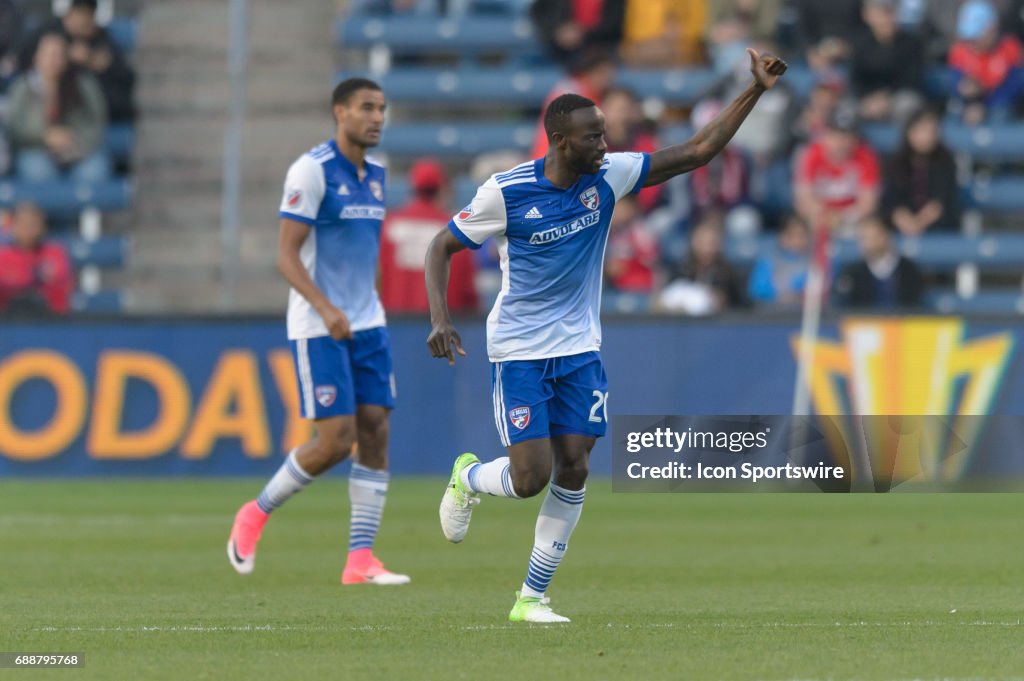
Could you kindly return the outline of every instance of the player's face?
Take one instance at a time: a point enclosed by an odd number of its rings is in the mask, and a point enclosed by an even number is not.
[[[377,90],[363,89],[353,93],[345,104],[340,104],[335,107],[335,114],[337,118],[340,132],[353,144],[363,147],[373,147],[379,145],[385,119],[386,101],[383,93]]]
[[[605,122],[603,113],[596,106],[571,112],[568,129],[563,144],[559,147],[569,167],[582,174],[593,174],[599,171],[607,150],[607,144],[605,138]]]

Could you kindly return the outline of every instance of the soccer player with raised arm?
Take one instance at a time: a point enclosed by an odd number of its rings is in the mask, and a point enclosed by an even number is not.
[[[242,575],[253,571],[257,543],[270,514],[323,473],[346,458],[357,441],[359,451],[348,478],[351,507],[349,553],[341,578],[342,584],[406,584],[410,577],[388,571],[371,551],[383,513],[389,479],[387,452],[390,410],[394,407],[395,391],[390,344],[376,283],[381,227],[385,214],[385,169],[367,156],[367,150],[380,142],[386,104],[382,89],[371,80],[352,78],[338,84],[331,95],[336,128],[335,137],[310,150],[293,163],[286,176],[281,209],[277,267],[291,286],[286,327],[295,363],[302,414],[316,423],[317,437],[293,450],[257,498],[243,505],[237,513],[226,550],[231,564]]]
[[[753,80],[747,89],[688,142],[649,153],[607,153],[603,114],[591,100],[570,93],[552,100],[543,119],[550,146],[546,156],[493,176],[479,188],[471,204],[458,213],[432,242],[426,257],[426,280],[433,328],[427,341],[432,356],[454,363],[455,354],[466,355],[445,305],[450,256],[464,248],[479,248],[488,237],[496,238],[502,273],[502,288],[487,321],[487,345],[491,368],[495,421],[508,455],[483,464],[470,452],[457,457],[440,508],[441,531],[451,542],[463,541],[480,494],[521,499],[549,489],[540,509],[525,579],[508,618],[512,621],[555,623],[570,620],[552,611],[545,592],[564,555],[582,510],[590,451],[607,426],[608,382],[598,353],[601,343],[599,315],[603,260],[612,211],[620,198],[708,163],[726,145],[766,89],[771,88],[788,67],[781,59],[749,50]]]

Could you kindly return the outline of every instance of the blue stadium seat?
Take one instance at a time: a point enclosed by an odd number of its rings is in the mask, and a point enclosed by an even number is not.
[[[547,95],[562,76],[558,68],[542,67],[528,69],[503,67],[486,69],[472,68],[403,67],[394,69],[378,79],[390,100],[414,102],[418,108],[426,106],[440,106],[449,107],[454,104],[464,109],[476,106],[511,105],[539,108]],[[362,74],[344,72],[337,74],[337,82],[349,77]]]
[[[105,27],[111,38],[123,52],[127,55],[133,52],[136,46],[137,42],[138,23],[136,19],[125,17],[115,17]]]
[[[94,241],[87,241],[78,237],[59,237],[55,240],[64,244],[75,267],[80,269],[85,266],[94,266],[102,268],[121,268],[125,265],[128,246],[128,239],[118,236],[106,236]]]
[[[381,150],[390,154],[402,156],[464,156],[505,149],[528,149],[532,142],[535,129],[532,124],[474,123],[456,124],[411,124],[391,126],[385,130]]]
[[[1015,213],[1024,211],[1024,177],[1018,176],[999,176],[986,180],[975,180],[968,189],[966,196],[968,204],[987,213]]]
[[[131,202],[132,184],[127,180],[112,180],[98,185],[75,185],[70,182],[64,182],[41,184],[28,184],[11,181],[0,181],[0,207],[9,207],[22,200],[36,202],[47,214],[62,215],[78,214],[83,208],[94,207],[102,211],[116,211],[128,208]]]
[[[434,17],[417,15],[378,17],[355,16],[338,19],[335,33],[343,48],[367,49],[376,45],[385,45],[396,54],[414,55],[447,53],[460,55],[499,54],[512,54],[519,56],[528,53],[535,53],[539,50],[530,21],[526,18],[490,17],[477,17],[469,16],[458,19],[438,19]]]
[[[121,291],[113,290],[108,290],[90,294],[79,291],[74,293],[71,304],[73,311],[81,313],[104,314],[114,314],[122,312],[124,307],[124,296]]]
[[[1004,161],[1010,162],[1019,161],[1024,155],[1024,123],[1010,123],[972,127],[956,123],[946,123],[943,127],[943,134],[947,145],[955,151],[968,153],[975,159],[995,162]]]
[[[107,150],[115,160],[127,160],[131,158],[132,152],[134,145],[134,125],[126,123],[110,124],[105,132],[104,145]]]
[[[393,209],[407,202],[412,197],[412,191],[407,177],[403,175],[389,179],[387,185],[386,200],[388,207]],[[461,177],[453,179],[453,203],[459,207],[467,205],[472,199],[475,194],[478,184],[468,177]]]
[[[997,271],[1015,273],[1024,269],[1024,234],[1011,234],[1005,233],[968,237],[957,234],[936,233],[924,235],[921,239],[898,239],[902,252],[927,269],[938,271],[950,271],[964,263],[975,263],[985,268],[988,273]],[[726,256],[736,264],[749,265],[756,259],[757,254],[773,247],[777,237],[773,235],[763,235],[754,239],[729,239],[726,244]],[[856,244],[853,240],[834,241],[834,263],[840,267],[860,259]]]
[[[463,64],[456,68],[420,67],[402,67],[393,69],[378,79],[390,100],[415,102],[417,107],[432,106],[471,108],[476,106],[515,105],[539,109],[550,91],[564,75],[558,67],[544,66],[529,68],[510,66],[484,68]],[[690,105],[698,101],[720,81],[711,70],[697,69],[667,71],[626,69],[618,72],[616,80],[617,84],[629,87],[643,97],[658,97],[671,104]],[[365,73],[341,72],[336,75],[336,82]]]
[[[1024,154],[1024,123],[1009,123],[971,127],[957,122],[948,121],[943,124],[943,137],[946,144],[952,151],[968,154],[976,160],[993,162],[1018,161]],[[896,151],[902,143],[902,130],[894,124],[866,124],[861,131],[864,137],[875,150],[883,154],[890,154]]]
[[[602,293],[601,304],[602,312],[616,314],[634,314],[647,313],[651,311],[651,296],[647,294],[633,293],[617,291],[606,288]]]
[[[969,314],[973,313],[994,314],[1024,314],[1024,297],[1020,288],[984,290],[978,292],[970,298],[961,298],[952,290],[943,290],[932,292],[927,295],[928,305],[943,314]]]

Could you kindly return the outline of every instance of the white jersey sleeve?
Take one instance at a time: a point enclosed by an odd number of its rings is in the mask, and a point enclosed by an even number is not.
[[[322,165],[310,156],[304,155],[292,164],[287,173],[284,185],[284,191],[278,216],[295,220],[311,226],[315,224],[326,189],[326,182]]]
[[[614,191],[617,200],[630,193],[635,193],[642,189],[649,169],[650,159],[649,154],[636,152],[608,153],[605,158],[608,165],[605,175],[605,180]]]
[[[507,217],[504,196],[495,178],[491,178],[479,187],[473,201],[453,217],[449,224],[449,229],[463,244],[472,249],[478,249],[487,238],[505,233],[507,225]]]

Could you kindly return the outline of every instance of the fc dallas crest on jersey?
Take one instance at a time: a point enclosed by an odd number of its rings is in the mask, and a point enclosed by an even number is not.
[[[514,426],[519,430],[524,430],[529,424],[531,415],[530,408],[526,406],[519,407],[515,407],[509,411],[509,418],[513,426]]]
[[[599,195],[596,187],[591,187],[580,194],[580,200],[583,205],[590,210],[596,210],[599,205]]]

